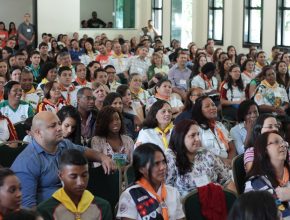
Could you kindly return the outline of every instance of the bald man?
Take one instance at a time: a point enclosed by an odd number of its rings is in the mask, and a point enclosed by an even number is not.
[[[70,141],[66,139],[63,139],[61,125],[60,121],[56,114],[47,111],[45,112],[41,112],[34,116],[32,126],[33,141],[18,156],[11,167],[21,181],[23,198],[22,202],[22,206],[29,208],[33,208],[43,201],[51,197],[54,192],[61,187],[61,183],[58,177],[59,159],[63,150],[70,149],[76,149],[84,153],[85,156],[90,160],[100,162],[100,160],[106,173],[109,173],[111,169],[114,169],[114,165],[111,159],[105,155],[88,148],[74,144]]]

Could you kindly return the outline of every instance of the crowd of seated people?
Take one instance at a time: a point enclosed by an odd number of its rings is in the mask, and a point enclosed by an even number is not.
[[[54,37],[43,33],[43,39],[34,50],[24,48],[7,52],[3,47],[0,54],[0,145],[20,139],[15,127],[20,123],[30,121],[24,143],[28,146],[17,156],[10,169],[0,168],[0,217],[20,209],[20,203],[27,208],[36,208],[44,219],[53,219],[53,215],[62,215],[70,219],[85,216],[95,215],[102,219],[112,219],[108,203],[86,191],[88,176],[87,160],[93,161],[93,167],[102,167],[107,174],[121,167],[123,172],[126,166],[132,166],[135,173],[135,183],[121,193],[117,214],[119,219],[141,219],[148,214],[166,219],[184,219],[181,200],[193,191],[211,182],[235,192],[236,186],[232,179],[232,164],[234,157],[243,153],[245,170],[247,175],[246,191],[258,191],[265,188],[258,184],[267,185],[267,189],[275,198],[277,207],[284,217],[290,215],[289,160],[288,143],[290,139],[289,82],[289,54],[274,46],[269,54],[265,51],[250,47],[249,54],[239,53],[232,44],[224,52],[222,48],[215,48],[214,41],[210,40],[202,48],[190,41],[187,48],[181,48],[179,40],[172,40],[170,49],[166,47],[160,38],[153,40],[146,35],[125,40],[121,35],[114,39],[109,39],[105,33],[92,38],[84,35],[81,39],[76,31],[72,37],[65,33]],[[15,189],[15,198],[10,201],[15,205],[3,202],[6,187],[12,182]],[[78,180],[71,181],[70,171]],[[137,208],[145,204],[150,204],[143,209]],[[143,195],[150,199],[142,202]],[[230,119],[230,124],[222,123]]]

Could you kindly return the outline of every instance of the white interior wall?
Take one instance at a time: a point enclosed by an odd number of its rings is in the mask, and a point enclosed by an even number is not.
[[[29,13],[31,14],[31,21],[33,21],[32,6],[32,0],[20,0],[22,1],[16,0],[0,0],[0,21],[3,21],[5,24],[7,30],[8,30],[9,24],[12,20],[16,25],[17,28],[21,22],[22,23],[23,22],[24,14],[28,12]]]
[[[42,0],[38,2],[38,26],[39,36],[43,32],[49,32],[53,34],[64,33],[70,34],[77,30],[80,34],[88,33],[87,34],[93,37],[105,31],[110,38],[114,38],[121,34],[128,39],[134,36],[138,36],[142,27],[146,26],[147,20],[151,18],[151,0],[136,0],[136,29],[124,29],[120,30],[108,29],[96,29],[92,30],[88,29],[80,29],[79,20],[80,22],[80,0]],[[242,47],[243,11],[243,0],[225,0],[224,31],[224,45],[221,47],[225,50],[228,45],[234,45],[239,53],[243,52],[247,53],[248,49]],[[192,19],[193,37],[192,41],[196,42],[199,47],[203,47],[206,42],[207,37],[208,1],[204,0],[193,0],[193,17]],[[266,52],[270,52],[271,48],[275,43],[276,4],[276,1],[272,0],[265,0],[264,3],[263,19],[262,47]],[[170,18],[171,14],[171,1],[167,0],[163,0],[163,40],[167,47],[170,41],[170,26],[171,22]],[[67,8],[69,5],[69,13],[63,13],[63,8]],[[13,2],[18,0],[9,0]],[[58,5],[58,7],[53,6]]]
[[[141,31],[141,27],[146,26],[148,20],[151,16],[151,0],[136,0],[136,29],[80,29],[80,0],[42,0],[38,2],[38,27],[39,37],[44,32],[52,33],[54,35],[61,33],[71,34],[76,31],[79,32],[80,35],[87,34],[91,37],[95,37],[95,36],[105,32],[109,38],[114,38],[121,34],[127,39],[129,39],[133,36],[138,36]],[[68,8],[67,12],[64,13],[64,8]],[[54,7],[56,5],[59,7]]]

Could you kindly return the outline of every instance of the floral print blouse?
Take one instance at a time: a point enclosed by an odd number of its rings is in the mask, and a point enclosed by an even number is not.
[[[180,174],[178,169],[176,165],[176,157],[174,152],[169,148],[165,153],[167,161],[168,168],[166,180],[166,184],[170,185],[177,188],[183,199],[189,192],[195,190],[198,186],[197,180],[202,177],[208,180],[208,182],[203,184],[205,185],[211,182],[218,183],[222,185],[226,185],[230,181],[232,177],[228,167],[222,162],[220,158],[209,151],[204,149],[202,149],[196,153],[196,155],[192,164],[192,170],[189,172],[183,175]]]
[[[119,151],[117,152],[114,151],[108,142],[107,142],[105,137],[95,136],[92,139],[91,145],[93,149],[106,155],[113,159],[116,163],[120,163],[121,167],[128,164],[132,161],[132,157],[134,144],[133,140],[128,136],[124,135],[121,135],[122,145]],[[94,167],[97,167],[101,165],[100,163],[96,162],[94,162]]]

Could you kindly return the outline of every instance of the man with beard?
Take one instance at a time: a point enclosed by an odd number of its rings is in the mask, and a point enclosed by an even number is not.
[[[95,97],[94,97],[92,89],[88,87],[84,87],[80,89],[79,88],[77,95],[77,109],[80,115],[81,119],[81,132],[82,140],[83,144],[86,144],[89,139],[92,138],[95,132],[97,111],[94,109]]]

